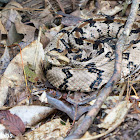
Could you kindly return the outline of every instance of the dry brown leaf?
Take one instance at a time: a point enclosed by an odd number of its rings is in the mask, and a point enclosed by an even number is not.
[[[51,12],[50,12],[48,7],[46,7],[41,13],[41,14],[34,19],[31,19],[31,23],[32,21],[33,23],[38,30],[40,26],[41,27],[43,24],[50,23],[54,20],[54,17]]]
[[[1,34],[7,34],[7,32],[0,19],[0,28]]]
[[[110,113],[106,116],[103,123],[98,125],[101,129],[102,128],[111,129],[112,126],[118,124],[119,124],[123,121],[125,116],[126,116],[129,109],[130,109],[132,105],[133,104],[127,101],[123,101],[121,102],[116,106],[112,109],[111,109]]]
[[[8,93],[8,89],[11,88],[13,88],[13,95],[16,95],[19,90],[16,91],[16,87],[22,87],[22,90],[24,86],[25,88],[25,81],[23,73],[23,68],[21,58],[20,52],[10,63],[4,73],[1,79],[0,84],[0,106],[4,106],[2,105],[4,104]],[[42,72],[41,67],[40,69],[41,60],[44,60],[44,51],[41,43],[37,41],[35,41],[33,42],[27,46],[22,50],[22,54],[23,64],[26,65],[28,64],[26,63],[32,64],[30,65],[35,65],[35,71],[37,75],[40,75],[37,77],[40,77]]]
[[[4,26],[8,33],[8,37],[7,44],[10,45],[16,42],[17,42],[23,38],[23,36],[17,33],[16,29],[14,24],[16,20],[19,20],[20,22],[21,18],[20,14],[15,10],[11,8],[19,8],[23,7],[18,3],[13,1],[11,2],[9,2],[4,8],[1,13],[1,20]]]
[[[6,111],[8,110],[4,111],[0,111],[0,121],[9,131],[15,135],[21,135],[25,132],[25,128],[24,124],[21,119],[17,116],[10,113],[10,111]]]
[[[11,25],[8,32],[8,36],[6,37],[8,37],[7,42],[8,47],[9,46],[16,42],[18,42],[22,40],[23,39],[23,35],[18,33],[17,32],[16,28],[14,24],[11,24]]]
[[[7,45],[10,45],[15,42],[17,42],[23,38],[23,36],[24,34],[24,38],[23,41],[28,42],[32,42],[34,40],[34,36],[35,30],[37,28],[27,25],[23,24],[21,21],[22,17],[21,19],[20,13],[15,10],[11,8],[22,8],[22,7],[19,3],[12,1],[13,2],[9,2],[4,9],[3,11],[2,9],[1,16],[2,14],[1,20],[8,32],[8,42],[9,44]],[[21,35],[22,33],[23,35]]]
[[[17,33],[22,34],[24,34],[24,39],[23,37],[22,41],[27,42],[32,42],[34,39],[34,35],[36,28],[28,25],[23,24],[21,21],[17,20],[16,22],[15,20],[15,25]]]
[[[46,36],[43,34],[41,34],[41,38],[40,41],[42,44],[44,49],[46,46],[47,46],[50,41],[50,39]]]

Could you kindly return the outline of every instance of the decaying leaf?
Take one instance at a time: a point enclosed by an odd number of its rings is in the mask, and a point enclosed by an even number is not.
[[[23,24],[21,21],[17,20],[16,22],[15,20],[15,25],[17,32],[18,33],[20,34],[24,34],[24,37],[22,41],[27,42],[32,42],[34,40],[34,36],[35,30],[37,28],[27,25]]]
[[[19,13],[15,10],[12,8],[22,8],[22,7],[19,3],[12,1],[13,2],[9,2],[2,11],[1,14],[1,19],[2,23],[4,26],[7,32],[8,36],[7,44],[10,45],[13,43],[14,43],[22,39],[23,37],[22,35],[18,34],[14,23],[19,20],[20,21],[21,21],[21,17]]]
[[[3,24],[6,28],[6,30],[9,30],[12,23],[16,22],[14,21],[18,19],[21,20],[21,17],[19,13],[15,10],[12,9],[15,8],[22,8],[22,6],[18,3],[14,1],[10,2],[9,2],[2,11],[1,14],[1,20]]]
[[[67,133],[70,128],[70,124],[68,120],[65,124],[63,123],[62,125],[61,121],[63,120],[59,119],[55,119],[53,120],[52,120],[41,126],[33,131],[29,132],[30,133],[25,134],[26,138],[28,138],[28,140],[41,139],[41,140],[52,139],[63,139],[63,137],[65,137]]]
[[[10,111],[0,111],[0,121],[9,131],[15,135],[21,135],[25,132],[25,128],[24,124],[20,118],[16,115],[11,114]]]
[[[120,124],[124,119],[127,114],[127,113],[131,107],[132,105],[133,104],[127,101],[123,101],[121,102],[115,107],[111,110],[109,114],[105,117],[104,122],[98,125],[98,127],[103,128],[109,129],[110,128],[114,125],[116,124]]]
[[[33,105],[34,106],[16,106],[12,108],[8,111],[10,111],[10,113],[15,114],[19,117],[20,117],[22,121],[23,121],[27,128],[28,127],[29,127],[35,124],[41,120],[45,118],[50,115],[50,114],[54,112],[54,109],[49,107]]]
[[[17,87],[23,87],[25,82],[23,71],[22,61],[21,58],[21,54],[19,53],[11,62],[8,66],[3,75],[0,82],[0,106],[4,106],[2,105],[4,104],[8,93],[8,89],[14,87],[14,90]],[[44,51],[41,43],[37,41],[34,41],[29,45],[25,47],[22,51],[22,55],[23,63],[24,65],[28,65],[26,64],[28,63],[32,65],[35,65],[36,69],[35,70],[36,74],[39,75],[42,73],[42,70],[40,68],[41,60],[44,60]],[[16,93],[13,94],[16,95]],[[37,60],[36,58],[37,56]],[[39,77],[41,76],[37,76]]]
[[[11,45],[16,42],[18,42],[22,40],[23,36],[22,34],[18,34],[16,29],[15,24],[12,23],[8,32],[8,34],[7,45]]]
[[[4,26],[8,32],[8,42],[9,44],[7,45],[11,45],[11,44],[16,42],[22,39],[23,38],[23,41],[28,42],[32,42],[34,40],[34,36],[35,30],[37,28],[27,25],[23,24],[21,21],[21,16],[18,11],[17,11],[13,8],[23,8],[20,4],[14,1],[12,1],[8,3],[2,11],[1,13],[2,17],[1,15],[1,20]],[[24,39],[23,36],[23,34],[24,35]]]
[[[92,137],[92,136],[88,131],[79,139],[82,140],[89,140],[87,139]]]
[[[40,29],[38,28],[44,24],[52,22],[54,19],[53,15],[52,14],[49,10],[49,7],[48,6],[41,12],[42,13],[38,15],[37,18],[33,19],[31,19],[31,23],[32,21],[33,23],[37,29]]]

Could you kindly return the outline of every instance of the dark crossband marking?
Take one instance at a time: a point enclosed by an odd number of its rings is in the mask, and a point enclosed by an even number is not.
[[[129,60],[129,57],[130,53],[123,53],[123,59]]]
[[[61,89],[66,90],[68,86],[67,87],[68,79],[72,77],[72,75],[69,70],[69,68],[66,69],[62,69],[62,72],[65,73],[66,77],[65,79],[64,77],[64,82],[58,87]]]
[[[102,73],[104,72],[101,72],[97,74],[97,76],[96,80],[93,81],[90,86],[91,89],[95,89],[101,84],[102,80]]]
[[[70,48],[68,44],[64,39],[60,39],[61,43],[62,42],[66,48],[67,49],[69,49]]]

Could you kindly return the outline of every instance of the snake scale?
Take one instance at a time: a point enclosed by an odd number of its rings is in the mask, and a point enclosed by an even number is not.
[[[108,82],[112,75],[114,70],[115,54],[115,45],[124,28],[126,21],[125,19],[105,16],[97,16],[90,19],[86,20],[82,22],[75,26],[66,27],[61,30],[47,46],[45,49],[45,54],[46,60],[49,65],[47,65],[46,77],[50,83],[58,89],[65,90],[87,92],[93,91],[98,89]],[[140,64],[140,24],[137,22],[135,22],[131,32],[123,49],[122,47],[123,53],[121,80],[127,76],[135,70]]]

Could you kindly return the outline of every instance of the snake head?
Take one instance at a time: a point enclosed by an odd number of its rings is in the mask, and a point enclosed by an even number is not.
[[[57,66],[62,66],[67,65],[70,61],[67,57],[63,55],[63,54],[56,51],[49,51],[51,52],[47,52],[45,56],[45,61],[46,59],[47,63]]]

